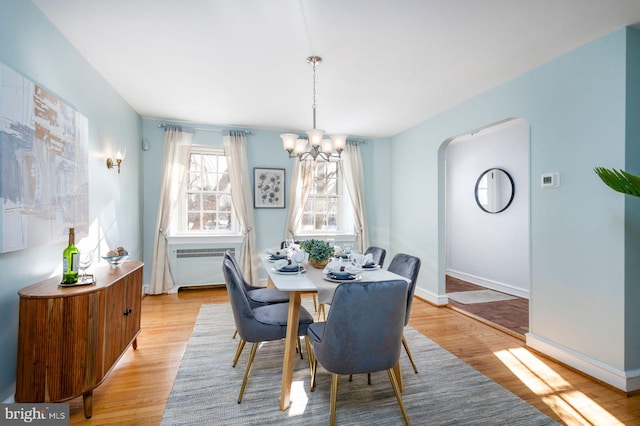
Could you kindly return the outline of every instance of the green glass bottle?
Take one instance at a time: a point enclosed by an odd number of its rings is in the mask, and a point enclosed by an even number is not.
[[[63,252],[63,269],[62,284],[73,284],[78,282],[78,264],[79,252],[75,245],[74,228],[69,228],[69,241],[68,245]]]

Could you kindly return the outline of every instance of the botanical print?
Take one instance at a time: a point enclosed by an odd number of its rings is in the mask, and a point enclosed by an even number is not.
[[[259,208],[284,208],[284,169],[276,169],[254,168],[254,207]]]

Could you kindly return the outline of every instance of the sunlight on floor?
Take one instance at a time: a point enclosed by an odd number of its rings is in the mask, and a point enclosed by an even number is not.
[[[567,424],[623,424],[619,420],[610,414],[587,396],[581,392],[577,391],[565,380],[561,376],[524,348],[521,347],[498,351],[494,353],[525,385],[535,393]]]
[[[298,416],[304,414],[309,399],[307,394],[304,388],[304,381],[293,381],[291,387],[290,400],[289,417]]]

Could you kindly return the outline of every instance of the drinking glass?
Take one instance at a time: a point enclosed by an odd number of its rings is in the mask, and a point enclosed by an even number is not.
[[[344,254],[348,257],[346,258],[349,259],[351,258],[351,254],[353,247],[353,245],[349,243],[345,243],[343,246],[343,250]]]
[[[80,276],[80,280],[82,281],[86,280],[86,271],[92,263],[93,259],[93,252],[81,252],[79,258],[78,264],[78,268],[81,272]]]

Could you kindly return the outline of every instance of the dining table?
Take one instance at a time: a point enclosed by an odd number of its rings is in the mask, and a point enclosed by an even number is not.
[[[361,270],[356,281],[347,281],[331,280],[323,273],[323,269],[314,268],[306,263],[301,264],[302,269],[297,273],[288,272],[282,273],[274,268],[274,264],[269,255],[263,257],[263,263],[268,275],[268,285],[281,291],[289,293],[289,301],[281,386],[280,401],[280,409],[285,410],[289,408],[294,365],[296,354],[299,318],[301,303],[301,295],[307,293],[318,293],[318,303],[325,304],[331,303],[335,289],[341,282],[403,280],[409,282],[411,280],[379,267]],[[401,390],[402,382],[399,362],[394,369]]]

